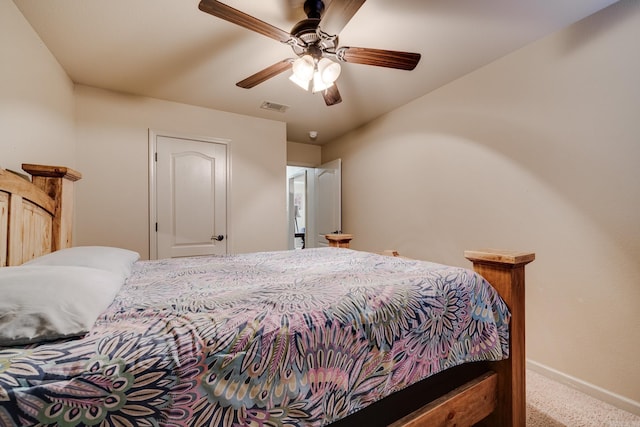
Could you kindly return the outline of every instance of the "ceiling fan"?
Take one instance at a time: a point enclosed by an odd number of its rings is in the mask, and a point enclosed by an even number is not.
[[[295,24],[291,32],[287,32],[216,0],[201,0],[199,4],[200,10],[291,46],[297,58],[288,58],[278,62],[236,83],[239,87],[249,89],[291,68],[293,73],[290,79],[304,88],[316,92],[321,92],[328,107],[340,103],[342,99],[335,82],[340,72],[339,62],[354,63],[406,70],[414,70],[421,57],[420,53],[415,53],[356,47],[338,46],[338,35],[366,0],[331,0],[326,9],[323,0],[305,0],[303,9],[308,17]]]

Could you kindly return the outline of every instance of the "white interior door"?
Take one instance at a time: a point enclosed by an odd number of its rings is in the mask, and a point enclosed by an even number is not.
[[[314,180],[314,205],[315,227],[313,235],[314,237],[314,247],[318,247],[329,246],[324,234],[336,233],[342,230],[341,219],[341,159],[338,159],[324,164],[315,169]]]
[[[223,255],[227,253],[227,144],[161,135],[155,135],[155,221],[156,259],[201,255]],[[153,259],[154,252],[152,247],[151,254]]]

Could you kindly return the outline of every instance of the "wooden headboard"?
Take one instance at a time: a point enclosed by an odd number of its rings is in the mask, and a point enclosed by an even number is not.
[[[0,267],[19,265],[35,257],[72,245],[73,193],[74,182],[82,178],[81,174],[67,167],[23,164],[22,169],[31,175],[31,181],[9,171],[0,169]]]

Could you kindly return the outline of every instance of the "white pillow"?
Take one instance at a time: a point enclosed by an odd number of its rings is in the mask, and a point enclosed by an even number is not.
[[[94,323],[96,319],[111,303],[124,281],[120,274],[94,268],[70,266],[20,266],[0,268],[0,346],[15,345],[79,335],[88,331]]]
[[[48,265],[71,266],[81,266],[95,268],[114,272],[122,275],[125,280],[130,275],[133,263],[140,258],[139,253],[129,250],[115,247],[97,246],[79,246],[59,250],[39,257],[22,264],[25,265]]]

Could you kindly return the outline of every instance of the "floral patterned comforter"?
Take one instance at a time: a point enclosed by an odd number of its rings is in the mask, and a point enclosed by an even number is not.
[[[448,368],[468,361],[499,360],[508,356],[508,310],[493,288],[471,270],[344,249],[325,248],[296,251],[270,252],[221,257],[199,257],[139,262],[112,304],[85,338],[30,347],[0,348],[0,426],[30,425],[173,426],[322,426],[354,412],[417,381]]]

